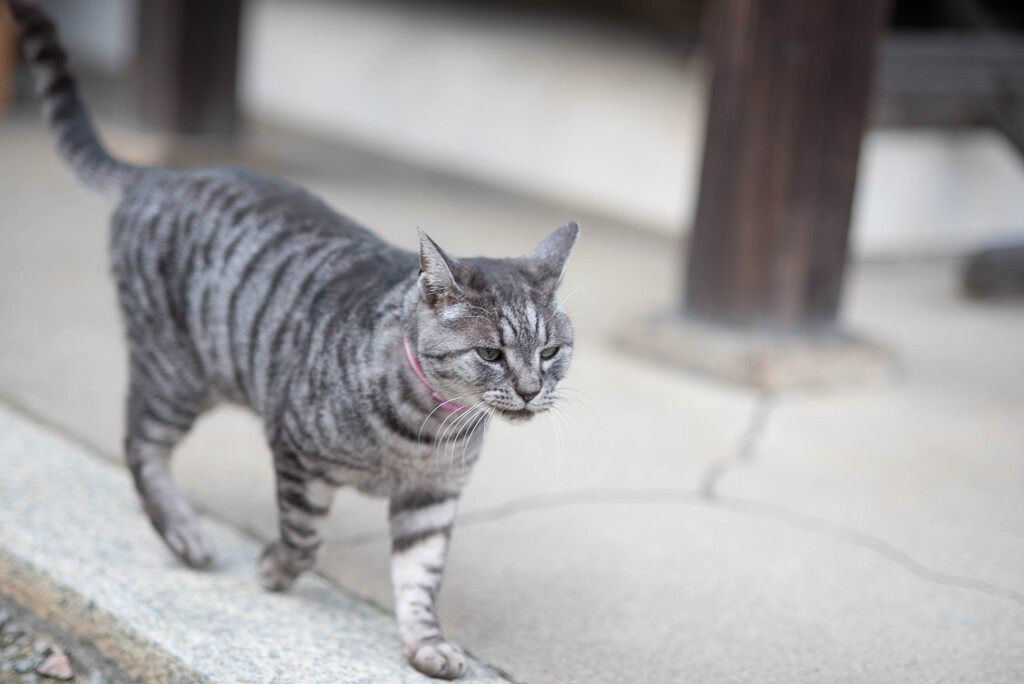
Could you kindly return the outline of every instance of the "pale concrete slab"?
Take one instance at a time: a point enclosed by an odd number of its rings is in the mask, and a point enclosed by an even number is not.
[[[846,525],[880,537],[928,568],[1024,592],[1024,453],[1024,309],[1019,302],[981,303],[964,299],[958,292],[958,263],[940,262],[926,265],[879,264],[859,269],[852,285],[850,319],[887,341],[901,365],[895,382],[838,393],[781,395],[772,401],[765,428],[749,460],[722,477],[720,493],[784,505],[804,514]]]
[[[749,462],[725,473],[716,491],[731,496],[781,505],[804,515],[844,525],[881,539],[927,568],[1024,593],[1024,417],[1024,402],[930,392],[902,385],[816,397],[787,397],[777,400]]]
[[[903,382],[946,395],[982,396],[1020,401],[1024,398],[1024,363],[1021,352],[1024,347],[1024,307],[1021,300],[983,301],[965,299],[960,292],[961,261],[957,260],[936,260],[915,263],[895,262],[873,264],[854,269],[850,276],[845,313],[850,326],[884,340],[896,354]]]
[[[896,265],[855,269],[847,307],[856,330],[893,346],[902,362],[899,378],[888,384],[829,394],[760,395],[631,357],[608,342],[618,322],[672,304],[679,282],[677,245],[613,225],[416,171],[356,157],[329,180],[306,172],[288,174],[395,243],[410,245],[417,224],[458,254],[523,254],[566,219],[583,218],[584,236],[569,270],[565,292],[578,329],[578,355],[566,384],[579,390],[567,406],[580,430],[562,420],[564,447],[551,423],[492,427],[487,451],[465,494],[441,601],[446,630],[470,650],[526,681],[1019,681],[1021,673],[1021,560],[1020,458],[1024,335],[1019,306],[966,305],[956,298],[954,264]],[[125,355],[104,256],[108,207],[69,182],[33,118],[0,125],[0,203],[6,214],[0,230],[0,393],[100,447],[113,461],[119,459]],[[202,507],[264,539],[275,531],[270,460],[256,421],[234,408],[204,418],[175,459],[181,484]],[[337,500],[321,570],[325,574],[384,607],[390,606],[384,504],[348,492]],[[147,528],[140,539],[158,554],[164,550]],[[730,498],[701,498],[707,483]],[[458,467],[453,453],[441,466]]]
[[[761,510],[738,512],[718,507],[685,490],[629,497],[617,489],[578,501],[557,496],[502,519],[458,526],[451,547],[448,579],[441,601],[441,616],[453,638],[469,643],[479,656],[529,682],[1019,682],[1024,649],[1016,637],[1024,626],[1024,608],[1012,600],[920,580],[900,565],[837,534],[811,534]],[[388,605],[384,541],[363,547],[330,550],[327,560],[345,586]]]
[[[111,211],[109,202],[76,186],[51,149],[47,149],[38,120],[8,117],[0,128],[0,271],[0,386],[6,396],[59,423],[111,453],[116,453],[121,431],[121,394],[125,385],[126,360],[116,308],[115,293],[106,258],[107,228]]]
[[[211,571],[199,572],[182,567],[155,538],[141,511],[127,472],[95,458],[79,445],[60,437],[6,408],[0,408],[0,585],[6,595],[94,644],[129,673],[146,681],[231,682],[431,682],[405,663],[393,619],[381,611],[359,601],[315,575],[303,576],[289,594],[271,594],[259,588],[254,565],[261,546],[225,525],[206,519],[203,523],[218,551],[218,559]],[[499,682],[508,680],[474,660],[469,681]]]

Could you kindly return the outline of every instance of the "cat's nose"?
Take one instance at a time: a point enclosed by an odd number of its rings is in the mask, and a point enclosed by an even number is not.
[[[540,390],[539,389],[518,389],[517,391],[519,395],[524,401],[526,403],[528,403],[539,394]]]

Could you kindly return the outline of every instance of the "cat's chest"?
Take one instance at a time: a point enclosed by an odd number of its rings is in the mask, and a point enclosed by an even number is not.
[[[332,479],[372,496],[392,496],[397,493],[421,489],[426,490],[460,490],[468,479],[472,466],[480,455],[480,442],[464,440],[454,444],[392,444],[388,448],[380,450],[369,459],[374,465],[368,468],[351,468],[342,466],[333,470]]]
[[[460,433],[448,429],[451,422],[460,421],[461,415],[446,421],[426,421],[422,431],[397,430],[386,416],[387,411],[362,412],[359,420],[342,420],[330,439],[318,445],[317,452],[324,462],[338,462],[340,466],[335,473],[339,480],[350,483],[368,494],[383,495],[420,488],[462,488],[482,450],[485,428]]]

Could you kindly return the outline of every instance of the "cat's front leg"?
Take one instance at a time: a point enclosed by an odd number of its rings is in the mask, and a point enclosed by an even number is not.
[[[390,506],[390,524],[392,540],[392,576],[395,598],[395,612],[405,654],[413,667],[427,675],[453,680],[464,674],[468,668],[466,657],[460,648],[444,638],[437,621],[435,603],[441,582],[448,543],[456,511],[457,495],[450,493],[419,492],[392,498]]]

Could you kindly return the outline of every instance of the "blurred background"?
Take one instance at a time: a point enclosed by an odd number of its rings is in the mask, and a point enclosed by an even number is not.
[[[242,136],[252,122],[273,124],[575,208],[586,209],[659,234],[679,236],[693,224],[709,86],[696,45],[708,3],[697,0],[602,1],[541,0],[332,2],[318,0],[222,2],[95,0],[87,3],[51,2],[79,70],[95,83],[116,89],[124,101],[123,123],[151,131],[186,133],[232,131]],[[1022,12],[1017,2],[994,0],[892,0],[873,65],[877,67],[855,197],[852,236],[857,254],[883,257],[961,253],[1002,233],[1018,231],[1024,207],[1024,179],[1019,161],[1021,118],[1008,112],[1020,102]]]
[[[87,100],[112,151],[129,160],[189,165],[236,161],[303,184],[395,244],[412,250],[418,225],[456,256],[524,254],[567,219],[584,227],[562,291],[579,337],[562,415],[519,428],[498,424],[463,500],[442,601],[442,622],[456,641],[519,681],[1020,681],[1024,607],[1024,134],[1024,4],[1010,0],[476,0],[179,0],[50,0]],[[104,253],[110,203],[78,189],[56,157],[10,39],[0,39],[0,84],[6,84],[0,127],[0,400],[43,419],[120,462],[124,349]],[[224,408],[200,422],[174,463],[180,483],[204,510],[264,540],[276,533],[269,456],[252,416]],[[326,576],[377,605],[390,606],[384,504],[345,493],[337,499],[321,569]]]

